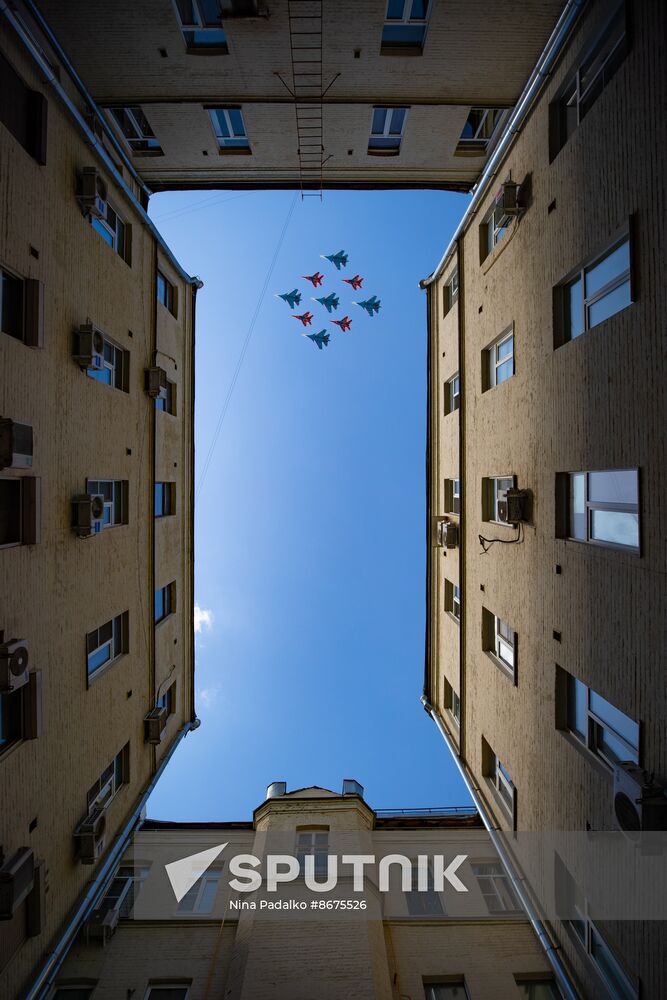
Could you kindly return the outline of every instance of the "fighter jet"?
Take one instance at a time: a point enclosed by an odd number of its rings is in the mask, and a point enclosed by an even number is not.
[[[356,274],[352,279],[341,279],[342,281],[351,285],[354,290],[358,290],[362,285],[364,279],[360,275]]]
[[[330,313],[338,308],[339,303],[339,299],[332,291],[327,297],[315,298],[313,300],[323,305],[327,310]]]
[[[275,296],[284,300],[288,304],[290,308],[294,308],[299,305],[302,297],[300,292],[295,288],[292,292],[278,294]]]
[[[348,256],[344,250],[341,250],[336,253],[331,255],[321,255],[321,259],[326,259],[335,265],[337,270],[339,270],[343,267],[347,266]]]
[[[323,279],[324,275],[317,271],[313,275],[307,276],[302,276],[307,280],[311,282],[315,288],[322,284]]]
[[[350,329],[351,325],[351,321],[348,316],[344,316],[341,320],[334,320],[329,322],[336,325],[344,332]]]
[[[323,329],[317,333],[307,334],[302,335],[313,341],[320,350],[329,343],[330,335]]]
[[[294,318],[296,318],[301,321],[304,326],[310,325],[313,318],[313,314],[307,311],[303,314],[293,314]]]
[[[370,317],[379,311],[381,302],[374,294],[370,299],[358,302],[352,302],[365,309]]]

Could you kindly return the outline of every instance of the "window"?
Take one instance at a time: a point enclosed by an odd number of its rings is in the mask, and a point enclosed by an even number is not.
[[[516,634],[509,624],[483,607],[482,611],[483,637],[483,647],[485,651],[490,652],[504,669],[514,678],[516,671],[516,654],[517,638]]]
[[[551,159],[555,157],[576,129],[624,60],[628,50],[625,6],[623,2],[617,9],[602,35],[588,52],[550,107],[550,137]]]
[[[485,901],[489,914],[521,913],[522,910],[507,873],[499,861],[485,862],[471,863],[471,868]]]
[[[326,876],[328,868],[329,833],[327,829],[297,830],[296,845],[296,855],[299,862],[301,874],[305,872],[305,856],[310,855],[314,856],[314,872],[316,876]]]
[[[507,233],[513,217],[507,214],[503,208],[502,204],[494,204],[484,218],[480,228],[480,263],[485,260]]]
[[[378,155],[395,155],[399,154],[408,109],[403,107],[392,108],[384,107],[373,107],[371,130],[368,148],[368,153]]]
[[[639,494],[638,470],[613,470],[562,474],[557,477],[557,505],[559,516],[558,532],[559,536],[608,547],[619,548],[640,553]]]
[[[591,905],[558,855],[555,855],[555,869],[556,901],[559,916],[586,954],[604,983],[610,996],[617,1000],[637,1000],[639,992],[591,917]]]
[[[515,487],[515,476],[501,476],[499,477],[484,477],[482,481],[482,517],[484,521],[488,521],[506,524],[500,517],[501,505],[506,503],[508,491]]]
[[[109,107],[109,112],[118,126],[133,152],[157,155],[162,155],[162,150],[160,144],[156,138],[143,110],[140,106],[135,105],[126,107]]]
[[[73,985],[66,985],[58,986],[53,996],[52,1000],[90,1000],[93,996],[95,985],[71,984]]]
[[[482,738],[483,773],[494,791],[498,800],[509,817],[514,821],[516,792],[514,784],[507,769],[494,752],[486,740]]]
[[[0,266],[0,331],[32,347],[41,347],[43,343],[44,318],[43,313],[43,286],[41,282],[31,279],[24,279],[14,274],[6,268]]]
[[[156,292],[158,301],[173,315],[177,316],[177,299],[175,286],[170,282],[160,270],[157,271],[157,279]]]
[[[94,526],[97,533],[104,529],[128,523],[127,513],[128,507],[128,481],[112,480],[88,480],[86,490],[89,496],[100,495],[104,498],[104,515],[102,524]]]
[[[129,228],[113,207],[106,202],[106,218],[99,218],[95,216],[90,217],[91,225],[103,239],[126,263],[130,264],[130,232]]]
[[[561,1000],[561,995],[552,979],[540,975],[530,978],[522,976],[515,976],[515,981],[519,991],[519,995],[527,1000]]]
[[[456,149],[456,153],[467,152],[485,152],[506,113],[506,109],[480,108],[471,108]]]
[[[430,10],[430,0],[388,0],[385,23],[383,29],[381,43],[381,54],[418,55],[422,53]]]
[[[460,479],[445,479],[444,484],[444,493],[445,513],[451,513],[460,514],[460,502],[461,498],[460,487]]]
[[[41,672],[33,671],[28,674],[28,683],[13,691],[0,693],[0,754],[22,740],[37,739],[41,734]]]
[[[41,165],[46,164],[47,132],[47,101],[43,94],[28,87],[6,59],[0,53],[0,121],[34,160]]]
[[[159,517],[173,515],[175,512],[175,488],[176,484],[172,482],[156,482],[154,489],[154,516]]]
[[[448,711],[456,726],[460,726],[460,699],[458,695],[446,679],[444,682],[444,701],[445,709]]]
[[[180,901],[177,908],[178,914],[209,914],[213,912],[215,900],[222,874],[222,869],[210,868],[194,884]]]
[[[166,690],[156,701],[156,708],[165,708],[169,718],[175,711],[176,701],[176,682],[173,682]]]
[[[555,288],[555,348],[579,336],[632,304],[630,241],[627,235],[594,260],[577,271],[576,276]]]
[[[218,0],[176,0],[177,9],[186,46],[189,52],[207,51],[214,51],[220,54],[226,54],[228,50],[225,32],[221,22],[221,13]]]
[[[158,985],[149,985],[145,1000],[188,1000],[189,992],[189,985],[185,984],[180,985],[176,984],[160,984]]]
[[[459,291],[459,282],[458,269],[455,269],[445,283],[443,289],[443,317],[446,316],[458,299]]]
[[[130,919],[133,913],[134,904],[150,871],[148,866],[122,864],[118,869],[98,909],[104,912],[118,911],[121,919]]]
[[[502,334],[500,338],[482,352],[482,365],[483,369],[482,392],[501,384],[513,376],[515,372],[514,361],[514,338],[513,327]]]
[[[445,580],[445,611],[448,613],[459,623],[461,618],[461,596],[459,586],[452,584],[449,580]]]
[[[167,379],[165,393],[163,397],[157,397],[155,400],[156,409],[168,413],[172,415],[176,415],[176,384]]]
[[[558,697],[557,702],[557,728],[565,729],[610,767],[621,761],[639,764],[639,724],[579,680],[558,666],[556,680]]]
[[[105,808],[110,802],[120,789],[121,785],[129,781],[129,743],[123,747],[90,788],[87,794],[87,809],[89,814],[94,807]]]
[[[460,405],[460,377],[458,372],[445,384],[445,416],[459,409]]]
[[[227,151],[241,151],[250,152],[251,150],[245,126],[241,107],[234,108],[209,108],[208,111],[221,153]]]
[[[87,376],[104,384],[129,393],[129,363],[130,359],[129,352],[120,347],[107,337],[103,335],[103,345],[101,356],[95,355],[93,364],[85,370]],[[81,349],[80,343],[81,333],[75,336],[75,358]],[[77,338],[79,338],[79,343],[77,346]]]
[[[156,591],[154,597],[154,619],[156,624],[162,621],[175,611],[176,603],[176,584],[175,581]]]
[[[129,612],[124,612],[87,634],[86,640],[87,662],[87,672],[89,680],[98,670],[112,662],[127,651],[128,645],[128,628]]]
[[[422,872],[422,880],[425,876],[426,887],[420,890],[419,885],[419,876],[420,870],[418,861],[413,861],[411,873],[411,890],[405,893],[408,913],[413,916],[444,916],[444,909],[440,895],[434,887],[432,867],[430,861]]]
[[[33,477],[0,477],[0,548],[23,544],[37,544],[40,539],[40,479]]]
[[[445,983],[425,985],[425,1000],[468,1000],[469,996],[463,979]]]

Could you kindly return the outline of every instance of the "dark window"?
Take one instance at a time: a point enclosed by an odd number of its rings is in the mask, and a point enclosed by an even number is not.
[[[161,708],[165,708],[167,712],[167,716],[171,716],[175,712],[176,702],[176,684],[174,681],[167,689],[164,693],[156,702],[156,707]]]
[[[0,272],[0,328],[2,332],[19,340],[24,340],[24,281],[3,269]]]
[[[143,110],[140,106],[130,106],[128,107],[113,107],[109,109],[110,113],[123,134],[133,152],[142,153],[162,154],[162,150],[159,142],[155,136]]]
[[[157,275],[157,300],[174,315],[176,315],[176,296],[174,287],[165,276],[162,272],[158,270]]]
[[[228,51],[226,36],[222,23],[220,6],[218,0],[176,0],[181,27],[188,51],[213,51],[223,54]],[[249,5],[241,3],[241,7]]]
[[[374,107],[373,111],[368,148],[368,153],[395,155],[399,154],[408,109],[404,107]]]
[[[29,154],[41,165],[46,164],[47,101],[42,93],[30,89],[17,74],[7,60],[0,53],[0,121],[6,127]]]
[[[131,229],[112,206],[107,201],[106,206],[106,214],[104,218],[100,218],[91,215],[91,223],[94,229],[102,238],[127,264],[131,264]]]
[[[175,513],[175,483],[165,482],[156,482],[154,490],[154,516],[159,517],[171,515]]]
[[[14,743],[22,739],[23,735],[23,699],[25,690],[25,686],[12,692],[0,694],[0,753]]]
[[[247,135],[241,107],[231,108],[207,108],[221,153],[223,150],[250,151],[250,145]]]
[[[427,28],[430,5],[429,0],[388,0],[386,17],[382,33],[381,46],[381,54],[414,55],[421,55],[423,49]]]
[[[1,478],[0,483],[0,546],[21,544],[22,509],[21,496],[21,479],[15,478]]]
[[[456,149],[456,153],[467,152],[485,152],[496,132],[501,121],[507,113],[505,109],[483,108],[471,108]]]
[[[119,790],[122,784],[127,783],[129,779],[129,742],[118,753],[87,792],[87,808],[89,813],[96,806],[106,807]]]
[[[176,384],[167,379],[166,390],[163,396],[157,397],[155,401],[156,409],[174,415],[176,414]]]
[[[87,672],[89,678],[106,665],[112,662],[128,650],[128,612],[124,612],[88,634],[86,638]]]
[[[154,619],[156,624],[163,620],[175,611],[175,595],[176,585],[173,581],[172,583],[156,591],[154,595]]]
[[[425,884],[425,888],[419,889],[419,862],[413,862],[411,873],[411,890],[405,894],[409,914],[415,916],[444,916],[444,910],[440,894],[435,890],[431,865],[421,872],[422,880]]]

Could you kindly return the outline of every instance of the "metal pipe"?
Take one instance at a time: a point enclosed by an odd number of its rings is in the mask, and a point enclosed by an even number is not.
[[[86,141],[92,148],[141,219],[142,223],[148,228],[175,269],[184,280],[191,284],[199,280],[189,275],[179,263],[157,228],[132,190],[124,179],[107,151],[91,129],[83,116],[59,82],[40,48],[30,34],[20,18],[10,9],[6,0],[0,0],[0,13],[4,15],[37,65],[46,83],[48,83],[81,131]]]
[[[181,741],[189,732],[199,727],[201,721],[196,719],[187,723],[182,727],[141,796],[139,801],[99,870],[73,914],[68,920],[58,941],[47,957],[39,972],[25,994],[24,1000],[39,1000],[46,997],[62,964],[80,929],[103,893],[116,867],[126,850],[133,832],[140,819],[147,800]]]
[[[498,170],[516,135],[521,129],[544,83],[550,76],[554,65],[562,50],[572,28],[587,0],[567,0],[566,5],[532,72],[502,135],[473,190],[471,200],[435,271],[420,282],[420,287],[424,288],[440,278],[456,245],[457,240],[463,236]]]
[[[458,752],[437,710],[423,695],[420,702],[436,724],[453,758],[457,768],[478,811],[492,843],[506,871],[518,898],[526,914],[551,966],[558,986],[565,1000],[580,1000],[580,995],[574,987],[559,954],[558,947],[554,945],[527,892],[524,888],[523,881],[518,877],[509,854],[491,819],[473,777]]]

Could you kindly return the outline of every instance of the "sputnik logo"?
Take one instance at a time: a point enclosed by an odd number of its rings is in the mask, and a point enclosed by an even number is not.
[[[213,863],[226,847],[228,842],[209,849],[183,858],[165,865],[166,871],[177,901],[179,903]]]

